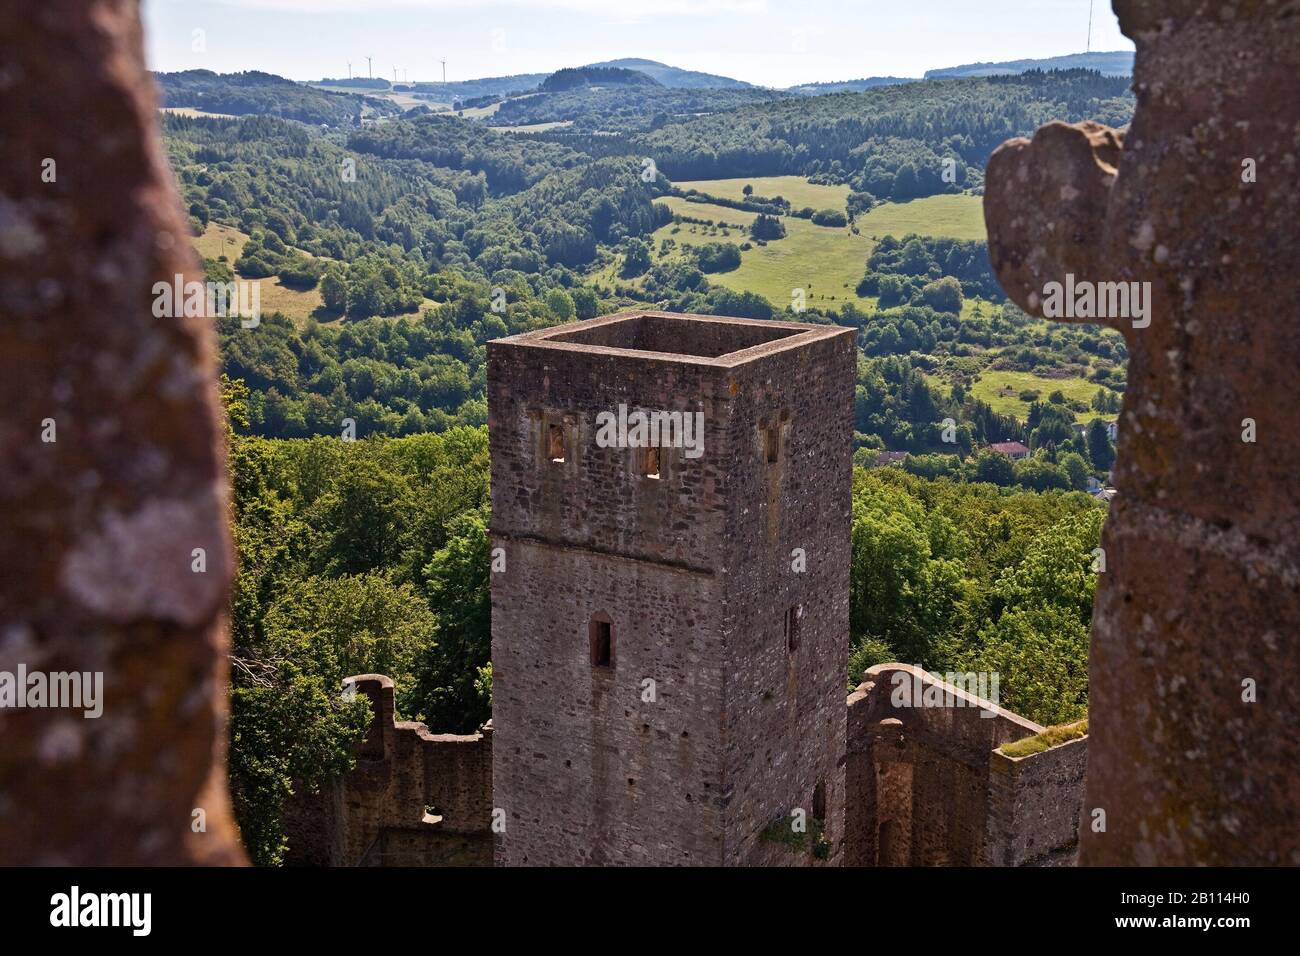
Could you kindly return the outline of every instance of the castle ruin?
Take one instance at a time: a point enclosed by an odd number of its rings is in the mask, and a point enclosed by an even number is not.
[[[391,680],[372,674],[352,679],[377,705],[354,771],[291,818],[292,862],[351,865],[481,863],[504,865],[1032,865],[1069,862],[1077,836],[1086,750],[1083,737],[1019,759],[997,749],[1046,729],[907,665],[882,665],[847,699],[852,399],[855,371],[854,332],[841,327],[637,311],[514,336],[489,345],[494,571],[492,578],[493,720],[472,737],[434,736],[421,724],[394,722]],[[898,695],[900,676],[928,692]]]

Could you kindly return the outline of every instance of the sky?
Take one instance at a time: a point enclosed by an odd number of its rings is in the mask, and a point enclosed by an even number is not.
[[[884,75],[920,77],[926,70],[974,62],[1035,58],[1083,52],[1087,44],[1090,0],[143,0],[150,68],[165,71],[202,68],[223,72],[257,69],[300,80],[349,75],[367,76],[367,55],[373,57],[373,75],[439,81],[444,57],[448,81],[545,71],[623,57],[640,57],[774,87]],[[1132,50],[1134,45],[1121,34],[1108,0],[1095,0],[1091,36],[1092,50]]]

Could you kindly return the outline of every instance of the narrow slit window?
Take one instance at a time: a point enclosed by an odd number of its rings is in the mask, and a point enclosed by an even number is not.
[[[798,604],[787,610],[785,617],[785,633],[789,652],[793,653],[799,648],[799,619],[801,615],[801,608]]]
[[[601,668],[612,668],[614,659],[614,639],[611,621],[596,618],[591,621],[590,628],[590,646],[591,666]]]
[[[647,478],[656,479],[661,478],[661,449],[657,447],[649,447],[642,450],[642,475]]]
[[[814,790],[812,802],[812,815],[814,819],[819,822],[824,822],[826,815],[826,789],[824,781],[819,781],[816,785]]]
[[[765,428],[765,437],[764,441],[766,462],[770,463],[776,463],[779,457],[780,443],[780,424],[774,423]]]
[[[548,425],[548,457],[553,462],[562,463],[565,459],[565,442],[564,427],[562,423],[553,423]]]

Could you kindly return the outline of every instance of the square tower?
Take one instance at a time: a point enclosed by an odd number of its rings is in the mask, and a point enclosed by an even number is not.
[[[837,861],[844,830],[844,772],[849,591],[852,411],[856,368],[853,329],[832,326],[638,311],[507,337],[487,345],[493,548],[499,560],[492,575],[493,803],[505,816],[495,855],[498,865],[744,865]],[[809,834],[788,838],[800,810]]]

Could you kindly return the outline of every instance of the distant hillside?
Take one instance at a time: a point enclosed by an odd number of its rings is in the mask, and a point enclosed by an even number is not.
[[[425,82],[409,84],[415,93],[426,94],[447,102],[477,100],[487,97],[498,97],[537,90],[553,73],[530,73],[493,77],[487,77],[445,83]],[[664,87],[672,89],[731,89],[752,88],[751,84],[723,76],[682,69],[648,59],[626,58],[589,64],[577,69],[605,69],[628,70],[643,74]],[[322,80],[317,85],[346,85],[333,80]],[[387,89],[387,81],[374,80],[374,84],[384,83],[379,89]]]
[[[436,99],[447,102],[464,101],[486,97],[496,97],[535,90],[550,74],[546,73],[529,73],[442,83],[436,82],[421,82],[408,84],[415,93],[430,94]]]
[[[392,87],[388,80],[380,78],[352,77],[350,78],[325,78],[311,85],[334,87],[374,91],[387,91]]]
[[[1024,73],[1029,70],[1044,70],[1083,69],[1096,70],[1107,76],[1128,76],[1132,74],[1134,55],[1132,51],[1111,51],[1075,54],[1041,59],[1026,59],[1013,61],[977,63],[927,71],[925,75],[926,79],[986,76]]]
[[[642,73],[652,78],[665,87],[677,89],[706,89],[751,88],[751,84],[728,77],[696,71],[685,70],[647,59],[633,58],[625,58],[590,64],[588,66],[628,69]]]
[[[154,74],[159,85],[161,105],[165,107],[188,107],[214,113],[237,115],[265,115],[331,126],[354,125],[360,115],[388,114],[398,112],[397,108],[387,101],[355,94],[331,92],[310,87],[276,75],[257,71],[221,74],[208,70],[189,70],[180,72]]]
[[[584,85],[564,90],[505,100],[487,121],[493,125],[518,126],[561,122],[569,126],[569,133],[643,132],[691,116],[748,106],[793,96],[789,93],[757,87],[713,88],[667,88],[645,77],[646,83]]]
[[[843,81],[819,82],[790,87],[785,91],[796,94],[812,96],[845,92],[858,92],[877,87],[916,82],[915,78],[879,76]]]
[[[539,89],[544,92],[560,92],[595,86],[652,86],[657,87],[661,85],[657,80],[642,72],[620,67],[589,66],[587,67],[562,69],[552,74],[541,83]]]

